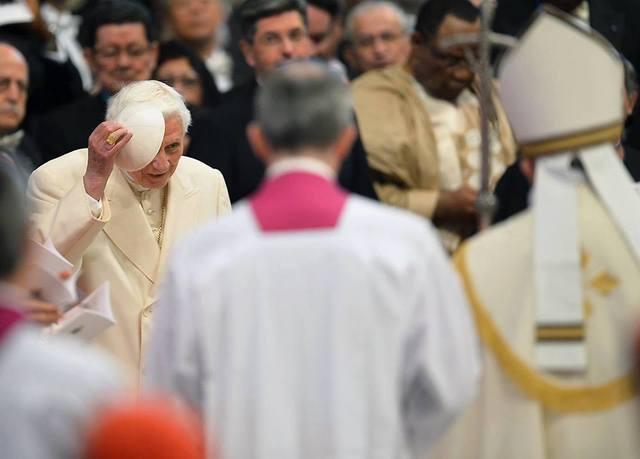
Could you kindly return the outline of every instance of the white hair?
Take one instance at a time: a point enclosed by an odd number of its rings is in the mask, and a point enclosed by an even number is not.
[[[411,32],[413,25],[411,17],[395,4],[384,0],[367,0],[354,7],[349,13],[346,19],[345,36],[350,43],[353,43],[355,36],[355,23],[358,18],[367,13],[379,9],[387,9],[396,15],[399,24],[404,34],[409,35]]]
[[[182,123],[183,129],[183,133],[186,133],[191,123],[191,114],[185,105],[183,97],[173,88],[161,82],[152,80],[131,83],[124,87],[109,100],[106,116],[106,120],[114,120],[129,105],[136,103],[144,103],[152,105],[162,113],[165,119],[174,116],[179,117]]]

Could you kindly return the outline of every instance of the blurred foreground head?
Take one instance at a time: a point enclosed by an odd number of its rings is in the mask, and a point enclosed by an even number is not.
[[[87,449],[84,459],[205,459],[202,431],[196,419],[188,416],[183,412],[177,410],[174,404],[167,400],[154,399],[134,402],[122,402],[111,407],[102,412],[88,435]]]
[[[252,123],[248,129],[249,138],[257,154],[269,163],[274,160],[273,156],[286,156],[309,155],[328,158],[333,162],[339,163],[349,150],[355,137],[353,123],[351,99],[347,83],[324,63],[305,61],[286,64],[273,72],[265,79],[256,99],[256,123]]]

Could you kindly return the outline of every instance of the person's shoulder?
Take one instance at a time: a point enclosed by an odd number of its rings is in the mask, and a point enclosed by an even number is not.
[[[37,183],[43,182],[68,183],[73,180],[74,181],[82,175],[86,166],[88,150],[85,148],[81,148],[73,151],[51,160],[37,168],[31,175],[31,179]]]
[[[61,106],[43,115],[41,119],[41,123],[45,124],[53,122],[59,124],[67,123],[72,120],[76,116],[81,116],[98,111],[104,112],[106,109],[106,103],[100,95],[86,95],[66,104]]]
[[[412,79],[411,75],[401,66],[391,66],[381,69],[371,70],[363,74],[354,80],[351,84],[354,92],[363,91],[388,91],[392,93],[399,93],[406,85],[411,83]]]
[[[217,119],[223,122],[230,117],[242,117],[251,116],[253,112],[253,103],[255,95],[258,89],[258,84],[254,79],[234,88],[228,92],[223,94],[220,103],[215,107],[211,109],[211,114],[210,118]]]
[[[492,269],[499,271],[508,265],[513,270],[519,263],[529,262],[532,255],[533,227],[532,210],[526,210],[515,215],[466,240],[456,254],[457,258],[464,258],[465,263],[470,266],[479,268],[481,270],[486,266],[487,260],[491,260]]]
[[[257,90],[258,85],[255,79],[252,79],[236,86],[226,93],[222,94],[220,106],[233,105],[240,101],[252,100]]]
[[[353,231],[382,239],[382,240],[395,241],[400,244],[421,245],[440,245],[439,240],[433,226],[430,221],[407,210],[391,206],[354,195],[349,198],[344,221],[344,225]]]
[[[231,252],[243,246],[253,238],[259,235],[248,201],[241,201],[235,204],[231,213],[220,218],[211,220],[195,229],[175,246],[173,253],[174,261],[180,264],[180,260],[185,260],[188,267],[193,264],[189,261],[195,259],[199,261],[198,266],[209,264],[212,259],[223,258]]]
[[[218,186],[220,182],[224,182],[224,179],[221,173],[218,169],[213,168],[197,159],[187,156],[183,156],[181,159],[178,167],[179,175],[183,177],[188,176],[191,180],[195,180],[198,184]]]
[[[220,104],[215,107],[210,108],[194,121],[190,132],[192,137],[192,149],[194,144],[199,148],[205,148],[209,150],[211,145],[218,145],[222,142],[233,141],[238,138],[244,138],[244,129],[253,117],[253,92],[249,91],[250,88],[236,88],[237,92],[226,93]],[[193,156],[202,156],[200,153]]]
[[[52,337],[45,339],[33,328],[29,325],[20,325],[7,336],[6,347],[10,351],[3,361],[3,371],[10,371],[15,377],[22,373],[34,384],[41,384],[53,392],[66,386],[72,380],[79,396],[81,391],[99,387],[116,390],[122,383],[120,370],[110,358],[98,351],[81,345],[77,342],[65,337]]]

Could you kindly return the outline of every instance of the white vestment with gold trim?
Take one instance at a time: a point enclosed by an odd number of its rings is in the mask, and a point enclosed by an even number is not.
[[[484,366],[485,370],[479,396],[440,444],[431,458],[521,459],[542,459],[637,458],[640,453],[640,412],[631,375],[631,350],[640,312],[640,269],[625,242],[600,203],[584,185],[578,192],[586,344],[588,364],[584,374],[552,375],[539,372],[534,365],[536,322],[533,274],[533,213],[528,211],[470,240],[457,255],[457,263],[476,314],[476,321],[485,345]],[[509,351],[513,352],[524,368],[508,357]],[[497,344],[496,333],[505,341]],[[522,368],[537,372],[533,376]],[[493,325],[496,335],[488,332]]]

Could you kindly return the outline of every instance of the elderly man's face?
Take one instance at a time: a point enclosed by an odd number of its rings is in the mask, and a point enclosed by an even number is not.
[[[408,35],[404,30],[395,12],[388,8],[381,7],[364,12],[356,18],[353,25],[354,35],[350,53],[355,65],[359,71],[364,72],[374,69],[382,68],[392,65],[403,65],[407,61],[410,49],[410,43]]]
[[[150,79],[156,64],[158,48],[156,43],[150,43],[146,37],[144,25],[140,23],[127,23],[123,24],[110,24],[99,27],[96,32],[96,42],[93,50],[86,50],[85,54],[95,73],[102,88],[113,95],[128,83]]]
[[[184,133],[181,119],[177,116],[171,116],[165,120],[165,131],[163,141],[159,151],[151,163],[141,170],[130,173],[135,182],[144,187],[152,189],[157,189],[165,187],[175,171],[182,156],[184,151]]]
[[[243,39],[241,43],[243,53],[248,64],[253,67],[258,77],[262,77],[282,63],[288,60],[309,57],[312,51],[303,19],[300,13],[296,11],[287,11],[276,15],[263,18],[257,21],[255,34],[251,44]]]
[[[198,74],[193,68],[186,57],[180,57],[175,59],[171,59],[164,62],[155,70],[155,78],[171,86],[182,95],[186,103],[192,107],[201,107],[203,100],[203,88]]]
[[[454,102],[462,91],[470,86],[474,79],[475,75],[465,55],[465,50],[462,46],[448,49],[442,49],[441,40],[454,35],[469,33],[478,33],[480,29],[480,20],[473,22],[467,22],[452,15],[446,15],[438,31],[437,35],[430,40],[424,41],[421,35],[416,33],[413,38],[412,61],[412,69],[414,76],[433,97]]]
[[[178,39],[188,42],[197,42],[214,38],[217,30],[224,20],[224,8],[219,0],[170,0],[169,5],[169,17],[174,33]]]
[[[28,69],[23,57],[12,47],[5,45],[0,45],[0,136],[9,133],[17,128],[24,118],[26,108],[28,81]]]

